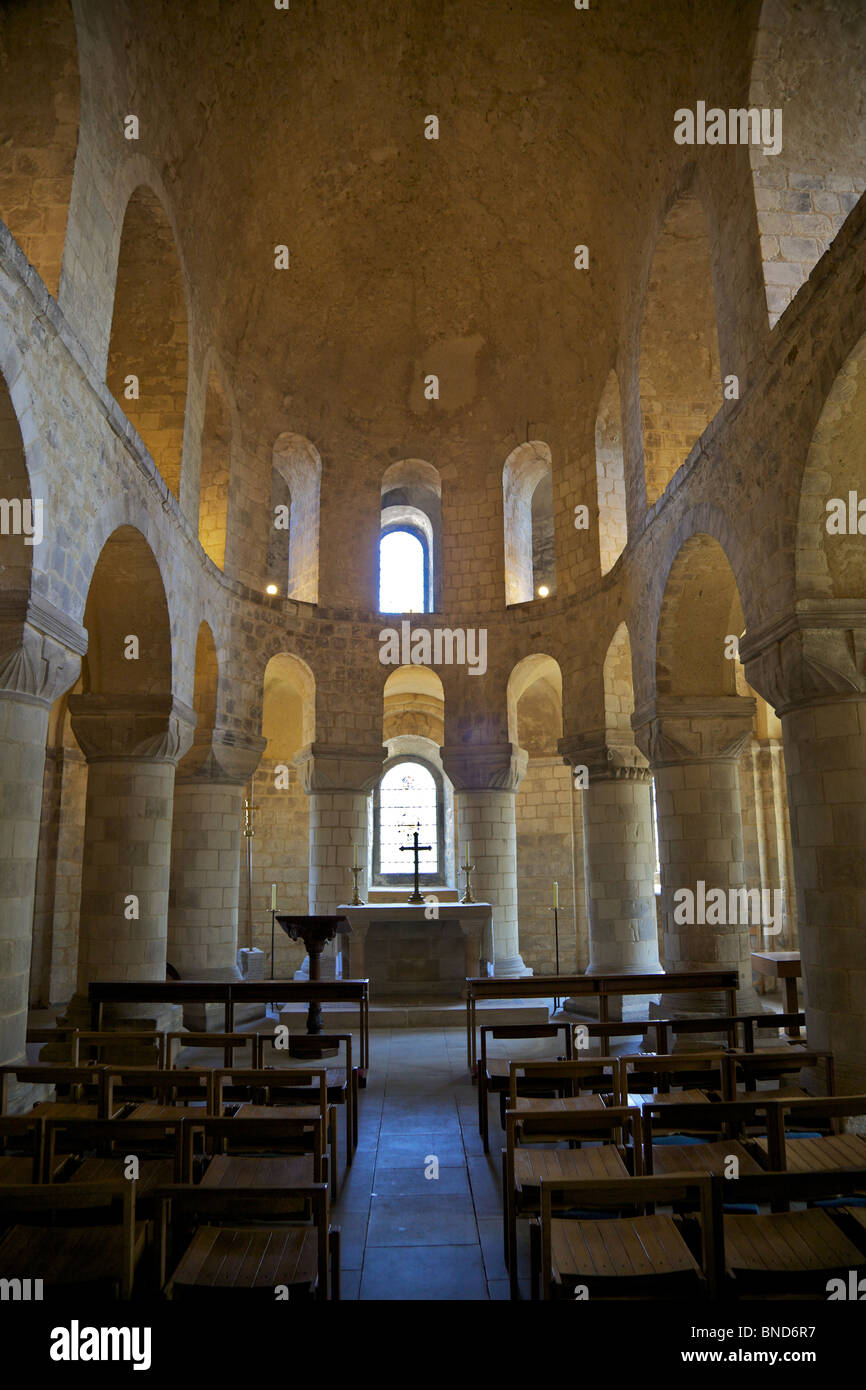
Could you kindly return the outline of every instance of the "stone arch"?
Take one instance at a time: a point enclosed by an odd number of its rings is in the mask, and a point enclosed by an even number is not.
[[[200,544],[214,564],[221,569],[225,569],[232,442],[232,418],[225,391],[218,373],[212,368],[208,375],[205,397],[205,413],[202,433],[198,531]]]
[[[548,445],[539,440],[520,445],[510,453],[503,468],[504,541],[506,605],[532,601],[536,596],[536,582],[552,589],[555,583],[555,559],[553,534],[552,456]]]
[[[422,459],[410,458],[392,463],[384,472],[381,485],[380,547],[381,556],[381,539],[388,533],[399,530],[408,531],[420,540],[424,553],[425,574],[424,593],[424,611],[435,611],[441,608],[442,584],[442,522],[441,481],[439,471],[435,466]]]
[[[6,4],[0,11],[0,214],[52,296],[58,294],[78,136],[80,83],[75,27],[70,0],[38,0],[28,4]]]
[[[271,758],[276,751],[283,757],[289,757],[315,741],[316,715],[316,682],[313,672],[306,662],[296,655],[280,652],[271,657],[265,670],[263,683],[262,732],[268,743],[265,756]]]
[[[34,550],[41,537],[44,520],[42,514],[43,500],[31,497],[30,483],[24,446],[15,409],[4,379],[0,375],[0,590],[29,590]]]
[[[88,633],[88,649],[82,665],[83,689],[87,695],[170,695],[173,687],[172,638],[166,592],[159,566],[143,534],[135,528],[126,524],[114,530],[102,548],[90,583],[83,621]],[[129,638],[138,638],[138,658],[124,654],[134,650]]]
[[[699,532],[688,538],[677,553],[668,573],[658,621],[656,645],[656,691],[659,696],[736,696],[736,660],[726,656],[727,637],[742,634],[745,626],[743,610],[736,578],[723,548],[712,536]]]
[[[652,506],[660,497],[723,402],[713,279],[711,245],[705,209],[695,192],[689,190],[678,197],[669,210],[656,243],[644,300],[640,335],[639,380],[647,507]]]
[[[599,523],[599,546],[601,573],[606,575],[614,565],[627,544],[627,525],[621,397],[616,373],[613,368],[609,374],[600,400],[595,425],[595,444]]]
[[[608,744],[621,742],[630,746],[634,743],[631,721],[635,703],[630,640],[627,626],[624,621],[619,623],[607,649],[603,665],[603,685],[606,739]]]
[[[275,441],[273,453],[273,490],[283,496],[288,489],[289,520],[287,553],[284,546],[272,548],[272,561],[285,559],[286,568],[281,575],[272,574],[272,579],[281,591],[284,584],[286,596],[301,602],[318,603],[320,493],[322,466],[320,454],[307,438],[285,431]],[[272,524],[276,532],[285,531],[278,523],[283,519],[272,512]]]
[[[749,109],[781,112],[784,124],[780,151],[767,157],[761,145],[749,145],[770,327],[774,325],[829,246],[866,187],[866,129],[863,118],[863,92],[866,81],[866,12],[860,0],[764,0],[756,40],[749,95]]]
[[[190,773],[204,764],[211,752],[213,736],[217,720],[220,675],[219,660],[212,630],[208,622],[202,621],[199,626],[196,642],[194,680],[193,707],[197,717],[192,746],[178,765],[178,772]]]
[[[119,251],[106,376],[106,383],[148,449],[167,487],[179,499],[188,380],[189,327],[184,281],[172,226],[163,204],[150,187],[142,183],[133,191],[126,208]]]
[[[383,685],[383,741],[410,735],[427,739],[438,749],[444,742],[445,695],[442,681],[435,671],[428,667],[419,665],[399,666],[390,672]]]
[[[521,735],[530,739],[527,751],[554,754],[562,734],[562,674],[558,661],[546,654],[533,654],[521,659],[511,671],[507,686],[507,696],[509,739],[513,745],[525,747]]]
[[[866,436],[866,338],[865,334],[843,364],[827,397],[811,439],[802,480],[797,522],[796,565],[796,590],[798,598],[866,599],[866,560],[863,549],[866,532],[866,490],[863,465],[863,441]],[[864,503],[862,514],[857,510],[861,496]]]

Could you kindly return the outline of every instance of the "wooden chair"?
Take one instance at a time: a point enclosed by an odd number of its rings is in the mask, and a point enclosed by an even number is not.
[[[249,1056],[245,1063],[252,1067],[257,1067],[255,1034],[249,1033],[215,1033],[180,1031],[165,1034],[166,1046],[165,1066],[175,1069],[177,1053],[184,1048],[191,1047],[223,1049],[224,1065],[229,1068],[234,1065],[234,1052],[242,1048],[249,1048]]]
[[[238,1119],[305,1119],[317,1121],[321,1125],[323,1146],[329,1154],[331,1193],[335,1199],[337,1188],[337,1155],[338,1133],[336,1106],[328,1104],[326,1071],[322,1069],[291,1068],[291,1084],[285,1089],[283,1085],[281,1069],[257,1068],[252,1069],[231,1068],[215,1070],[214,1075],[214,1101],[217,1114],[222,1114],[226,1102],[239,1102]],[[291,1093],[296,1087],[301,1094],[295,1098]]]
[[[866,1256],[843,1230],[844,1223],[819,1206],[747,1215],[723,1213],[727,1192],[724,1178],[712,1177],[715,1240],[718,1261],[717,1286],[727,1297],[810,1297],[826,1300],[828,1279],[866,1271]],[[792,1202],[812,1201],[857,1191],[863,1182],[863,1170],[840,1170],[832,1172],[780,1173],[741,1176],[737,1190],[742,1201],[789,1208]]]
[[[608,1297],[623,1299],[713,1297],[717,1265],[711,1181],[705,1174],[692,1174],[674,1177],[646,1176],[605,1180],[541,1179],[539,1209],[541,1298],[574,1298],[579,1286],[584,1286],[591,1300]],[[683,1235],[683,1224],[675,1217],[654,1212],[655,1206],[678,1201],[699,1211],[700,1259],[696,1257]],[[610,1221],[585,1217],[565,1219],[554,1217],[554,1210],[566,1207],[614,1209],[618,1214]]]
[[[34,1185],[42,1181],[44,1168],[44,1147],[45,1141],[44,1120],[41,1116],[0,1117],[0,1185],[8,1186],[17,1184]]]
[[[610,1045],[618,1039],[640,1037],[645,1045],[641,1050],[660,1052],[665,1052],[669,1049],[660,1046],[657,1020],[608,1021],[580,1020],[572,1023],[572,1046],[575,1054],[586,1052],[586,1042],[581,1040],[581,1035],[590,1043],[599,1040],[602,1053],[607,1053]]]
[[[619,1087],[619,1069],[617,1060],[606,1055],[563,1061],[544,1061],[512,1062],[509,1067],[508,1088],[508,1109],[524,1113],[543,1110],[548,1111],[595,1108],[585,1103],[594,1099],[600,1109],[602,1094],[612,1103],[617,1103]]]
[[[642,1108],[644,1171],[649,1175],[671,1176],[675,1174],[697,1172],[724,1174],[730,1167],[729,1160],[736,1157],[738,1173],[759,1173],[765,1167],[764,1156],[747,1137],[747,1127],[759,1125],[768,1130],[774,1125],[777,1103],[773,1099],[732,1102],[719,1101],[675,1103],[675,1092],[663,1100],[645,1102]],[[658,1142],[659,1130],[668,1139],[682,1135],[686,1143]],[[693,1136],[698,1142],[688,1142]]]
[[[768,1092],[756,1090],[759,1082],[776,1081],[779,1095],[808,1097],[808,1092],[798,1087],[787,1087],[783,1093],[781,1086],[787,1077],[797,1077],[803,1068],[813,1069],[823,1066],[824,1072],[825,1093],[832,1096],[835,1091],[835,1075],[833,1053],[808,1049],[793,1042],[785,1046],[750,1052],[730,1053],[731,1099],[735,1099],[742,1086],[743,1098],[767,1096]]]
[[[773,1102],[767,1140],[756,1140],[756,1145],[766,1156],[766,1164],[772,1171],[786,1171],[794,1173],[863,1169],[862,1187],[866,1189],[866,1138],[858,1134],[844,1132],[840,1121],[846,1117],[866,1115],[866,1095],[779,1099]],[[796,1134],[798,1129],[828,1131],[816,1137]]]
[[[192,1174],[194,1170],[194,1138],[201,1136],[203,1155],[202,1184],[215,1187],[297,1187],[318,1183],[328,1183],[330,1162],[323,1146],[322,1128],[317,1119],[295,1119],[282,1116],[274,1119],[210,1118],[194,1128],[187,1126],[184,1173]]]
[[[558,1022],[547,1024],[506,1025],[482,1025],[480,1029],[480,1056],[477,1074],[479,1119],[479,1132],[482,1139],[484,1152],[489,1153],[489,1128],[488,1099],[490,1094],[497,1094],[500,1098],[500,1117],[504,1127],[504,1098],[508,1090],[510,1059],[488,1057],[488,1041],[493,1040],[523,1041],[535,1039],[556,1038],[561,1032],[563,1036],[564,1061],[572,1059],[572,1023]]]
[[[721,1097],[727,1093],[727,1054],[716,1051],[703,1051],[694,1053],[658,1054],[630,1054],[620,1057],[619,1100],[621,1104],[634,1103],[628,1101],[628,1096],[641,1096],[658,1101],[660,1097],[670,1095],[678,1105],[691,1098],[703,1102],[708,1098]]]
[[[805,1012],[769,1014],[743,1016],[742,1020],[744,1049],[751,1052],[756,1050],[760,1041],[757,1035],[761,1032],[777,1032],[784,1027],[789,1038],[800,1040],[800,1029],[806,1027]]]
[[[0,1068],[0,1116],[7,1113],[12,1082],[53,1087],[57,1090],[70,1093],[53,1100],[37,1102],[30,1111],[31,1115],[64,1115],[69,1117],[90,1118],[107,1117],[114,1113],[113,1083],[105,1068],[100,1066],[73,1066],[62,1063],[36,1063],[32,1064],[9,1064]]]
[[[504,1259],[509,1272],[512,1299],[519,1296],[517,1260],[517,1220],[520,1215],[537,1215],[539,1208],[539,1185],[542,1178],[623,1178],[628,1176],[627,1157],[638,1174],[642,1171],[641,1128],[640,1111],[627,1107],[605,1107],[597,1110],[537,1111],[525,1113],[508,1109],[506,1113],[506,1148],[502,1151]],[[593,1147],[575,1149],[573,1144],[588,1141]],[[540,1148],[531,1146],[565,1144],[570,1147]],[[627,1151],[625,1143],[626,1136],[631,1137],[631,1147]]]
[[[345,1065],[327,1066],[325,1070],[329,1104],[346,1106],[346,1162],[347,1168],[352,1162],[359,1135],[359,1069],[352,1064],[352,1033],[316,1034],[316,1041],[326,1048],[345,1048]],[[276,1033],[256,1034],[256,1045],[253,1066],[261,1069],[265,1068],[265,1049],[269,1047],[277,1052]],[[292,1099],[315,1099],[310,1092],[304,1093],[304,1087],[295,1087],[291,1067],[278,1068],[285,1082],[283,1094]]]
[[[139,1207],[154,1188],[168,1183],[188,1181],[190,1174],[185,1166],[184,1117],[172,1119],[122,1119],[100,1120],[46,1119],[45,1180],[54,1181],[61,1176],[68,1181],[93,1185],[106,1182],[116,1185],[126,1181],[127,1158],[131,1155],[138,1159],[139,1174],[136,1178]]]
[[[263,1188],[164,1187],[158,1194],[161,1202],[160,1241],[160,1285],[169,1300],[230,1290],[235,1296],[240,1289],[264,1297],[272,1306],[277,1286],[321,1300],[329,1298],[329,1254],[330,1258],[330,1297],[339,1299],[339,1229],[330,1227],[327,1184],[319,1183],[293,1187]],[[288,1224],[296,1217],[298,1199],[310,1205],[313,1225]],[[191,1236],[183,1236],[181,1228],[191,1220],[196,1226]]]
[[[75,1030],[72,1036],[76,1065],[82,1060],[113,1065],[164,1067],[166,1042],[165,1033],[152,1030],[129,1031],[118,1029],[114,1030]],[[131,1050],[132,1056],[118,1055]],[[105,1052],[113,1052],[115,1056],[106,1056]]]
[[[47,1295],[62,1292],[67,1299],[73,1287],[79,1296],[84,1288],[107,1290],[114,1296],[126,1300],[132,1296],[135,1268],[145,1247],[145,1223],[136,1222],[136,1183],[126,1183],[17,1185],[0,1187],[0,1225],[6,1225],[9,1218],[15,1222],[0,1242],[0,1268],[6,1278],[43,1279]]]
[[[126,1066],[111,1066],[106,1069],[112,1082],[115,1101],[122,1101],[134,1106],[128,1118],[141,1119],[179,1118],[181,1113],[187,1113],[191,1119],[214,1113],[215,1099],[215,1072],[209,1067],[186,1069],[150,1068]]]
[[[720,1050],[735,1049],[739,1043],[739,1016],[717,1016],[713,1017],[678,1018],[655,1021],[658,1039],[658,1052],[670,1055],[675,1049],[670,1045],[675,1041],[682,1041],[691,1035],[697,1035],[702,1039],[695,1051],[705,1053],[711,1050],[712,1045],[704,1041],[707,1035],[718,1036]],[[680,1052],[686,1049],[681,1045]]]

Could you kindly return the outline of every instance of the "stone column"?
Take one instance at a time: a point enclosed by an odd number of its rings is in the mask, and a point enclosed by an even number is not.
[[[533,972],[525,964],[520,953],[517,908],[517,868],[515,794],[526,766],[527,754],[510,743],[464,747],[442,747],[441,754],[445,769],[455,788],[459,859],[463,858],[465,843],[471,842],[472,859],[476,867],[472,877],[473,896],[479,901],[491,902],[493,909],[494,975],[504,978],[528,976]]]
[[[72,695],[69,700],[72,729],[88,763],[88,777],[79,943],[78,991],[68,1012],[69,1022],[78,1021],[86,1008],[87,986],[94,980],[165,980],[171,836],[175,767],[192,742],[196,713],[169,695]],[[143,1006],[158,1029],[180,1014],[173,1006],[133,1005],[108,1011],[114,1018],[140,1017]]]
[[[627,973],[662,973],[658,949],[658,934],[654,885],[654,849],[649,768],[637,747],[570,738],[559,743],[566,762],[587,769],[587,785],[583,793],[583,816],[588,908],[590,957],[586,974]],[[645,1016],[647,997],[637,996],[623,1000],[624,1016]],[[585,1012],[587,1000],[573,1000],[574,1011]]]
[[[46,601],[7,591],[0,598],[0,765],[3,781],[2,811],[0,815],[0,856],[3,862],[0,877],[0,1064],[21,1061],[25,1054],[35,884],[40,825],[46,740],[51,706],[74,682],[80,669],[80,657],[86,649],[86,633]],[[24,1090],[9,1102],[13,1110],[27,1104]]]
[[[244,789],[259,762],[267,740],[217,728],[200,758],[195,748],[179,765],[175,776],[171,852],[171,872],[167,927],[167,958],[183,979],[226,980],[237,979],[240,854]]]
[[[866,952],[866,628],[866,612],[853,601],[800,601],[797,610],[763,632],[750,633],[741,653],[749,683],[763,695],[781,717],[787,779],[799,934],[808,1038],[813,1047],[831,1050],[836,1058],[837,1088],[841,1093],[866,1090]]]
[[[746,887],[737,761],[751,736],[755,700],[743,697],[659,696],[651,707],[636,712],[632,720],[638,744],[649,760],[656,782],[665,972],[705,969],[735,969],[739,972],[738,1011],[761,1012],[760,1001],[752,983],[751,955],[752,939],[745,900],[729,891]],[[702,994],[663,994],[660,1006],[662,1017],[724,1012],[724,996]],[[724,907],[702,912],[702,902],[712,890],[723,890]],[[682,890],[693,895],[691,905]]]
[[[367,798],[380,775],[388,751],[383,747],[360,748],[311,744],[300,750],[294,760],[302,784],[310,799],[309,910],[311,914],[330,914],[351,900],[353,848],[357,848],[358,861],[366,870],[359,884],[359,890],[364,898],[369,885],[369,856],[367,840]],[[339,936],[335,942],[327,944],[321,956],[320,978],[335,978],[339,972],[342,947]],[[308,978],[309,962],[306,957],[295,978]]]

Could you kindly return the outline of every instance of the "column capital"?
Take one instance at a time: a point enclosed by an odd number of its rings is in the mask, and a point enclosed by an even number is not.
[[[191,745],[196,721],[196,712],[171,695],[80,694],[68,697],[72,730],[89,764],[97,762],[144,761],[176,765]]]
[[[88,638],[86,630],[42,597],[21,590],[0,593],[0,696],[47,706],[72,687],[80,672],[81,658],[87,649]]]
[[[730,696],[657,696],[655,700],[635,711],[631,719],[637,744],[653,768],[686,763],[737,761],[751,738],[756,703],[752,697]]]
[[[563,762],[574,768],[584,766],[588,769],[590,782],[605,780],[618,780],[649,781],[651,774],[646,758],[633,741],[608,738],[604,732],[572,735],[559,740],[558,746]]]
[[[245,734],[225,727],[215,726],[209,740],[198,746],[194,741],[189,752],[178,764],[176,783],[230,785],[243,786],[248,782],[257,769],[268,741],[262,736]]]
[[[780,716],[800,706],[835,700],[862,699],[866,693],[866,605],[853,599],[803,599],[796,602],[792,610],[757,630],[749,630],[741,640],[740,656],[748,683],[762,695]]]
[[[302,785],[307,794],[322,792],[369,792],[381,776],[382,767],[388,755],[388,750],[383,746],[367,746],[369,747],[328,745],[313,743],[301,748],[293,759]]]
[[[528,752],[509,742],[493,744],[461,745],[444,746],[440,750],[444,768],[456,790],[495,790],[516,791],[526,770],[528,759]]]

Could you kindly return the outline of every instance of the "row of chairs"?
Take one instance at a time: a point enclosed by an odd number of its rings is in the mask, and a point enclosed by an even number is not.
[[[327,1166],[320,1125],[308,1119],[249,1120],[212,1117],[153,1120],[79,1120],[25,1116],[0,1120],[0,1138],[6,1148],[14,1142],[22,1154],[1,1159],[0,1223],[13,1222],[0,1241],[0,1263],[8,1280],[41,1278],[53,1294],[62,1295],[74,1284],[128,1299],[142,1271],[145,1290],[169,1297],[188,1296],[216,1288],[268,1291],[269,1296],[339,1298],[340,1232],[330,1221]]]

